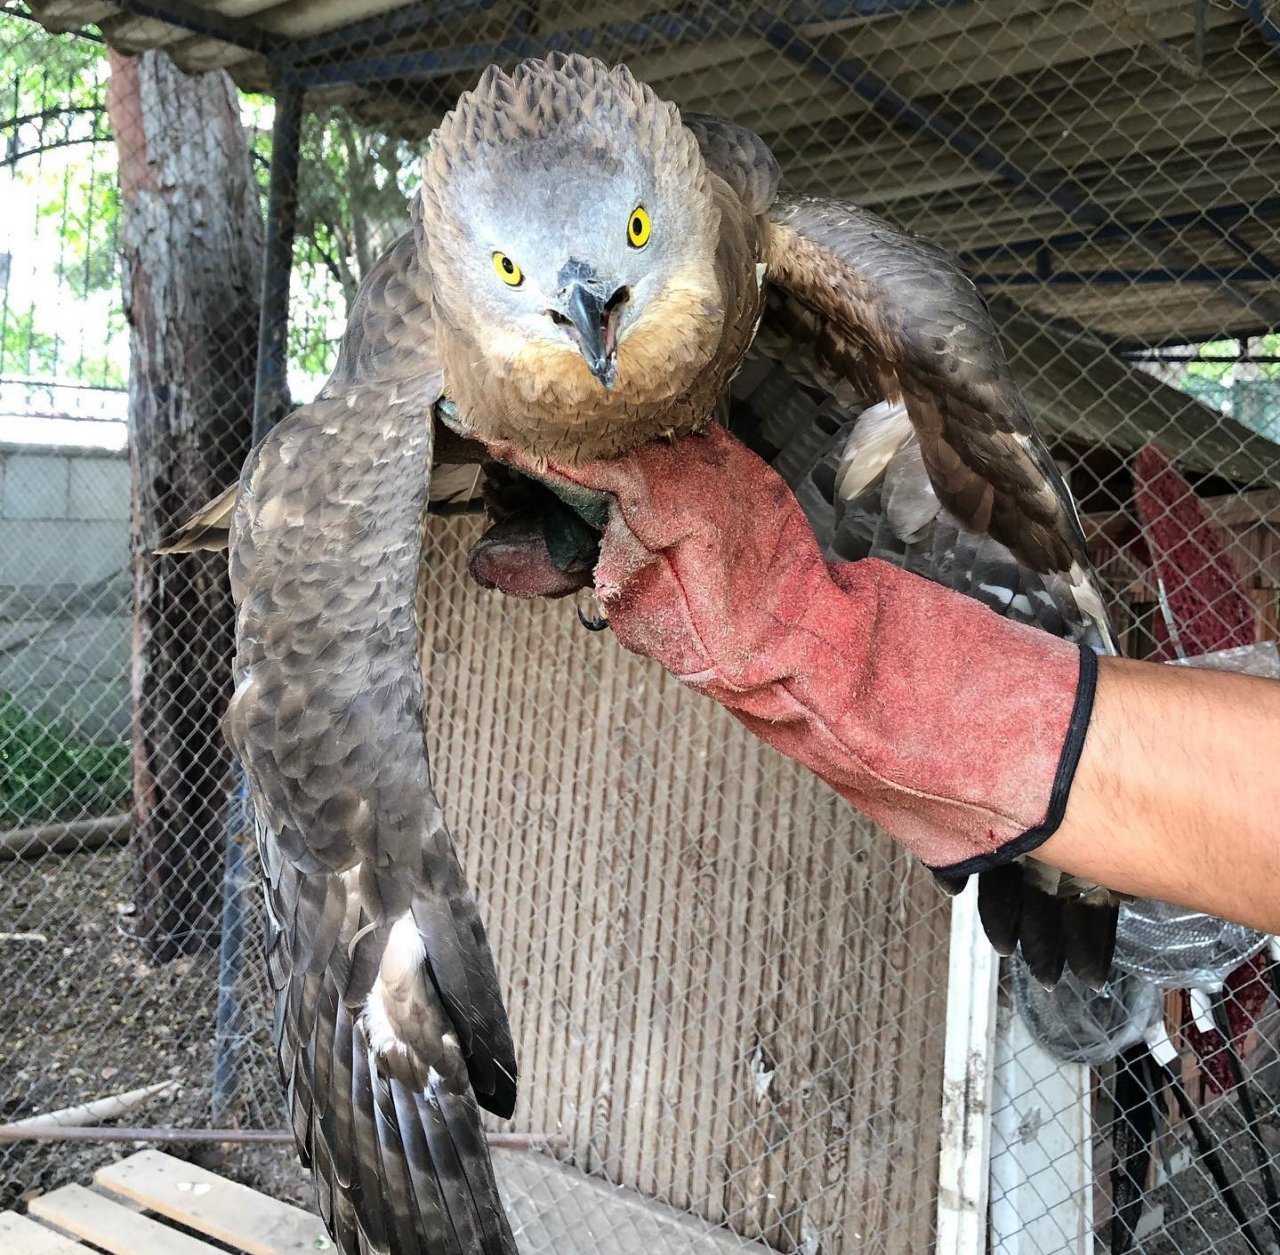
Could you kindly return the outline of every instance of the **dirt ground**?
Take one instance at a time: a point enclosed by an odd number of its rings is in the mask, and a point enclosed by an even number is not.
[[[128,1124],[206,1128],[210,1126],[217,958],[213,951],[158,966],[149,965],[131,932],[130,860],[123,850],[107,850],[0,866],[0,1119],[13,1120],[170,1079],[178,1083],[174,1091],[135,1111]],[[257,959],[259,938],[256,919],[248,931],[241,1007],[245,1029],[240,1038],[238,1100],[229,1119],[241,1127],[283,1127],[283,1114],[269,1037],[270,1010]],[[134,1152],[138,1144],[0,1144],[0,1210],[63,1183],[87,1180],[96,1166]],[[311,1207],[310,1185],[289,1146],[224,1147],[177,1142],[160,1148],[197,1161],[273,1195]]]
[[[129,857],[124,851],[110,850],[0,865],[0,1120],[17,1119],[172,1078],[175,1091],[135,1113],[130,1124],[193,1127],[210,1126],[217,955],[211,952],[155,967],[147,962],[131,931]],[[1159,1220],[1134,1248],[1146,1255],[1250,1254],[1210,1177],[1183,1131],[1163,1143],[1165,1172],[1146,1201]],[[240,1039],[238,1100],[230,1120],[246,1128],[284,1127],[283,1110],[269,1038],[270,1011],[258,960],[259,932],[256,918],[247,931],[244,976],[239,987],[244,1028]],[[97,1165],[133,1153],[141,1144],[18,1144],[0,1145],[0,1211],[64,1183],[88,1181]],[[277,1197],[314,1211],[309,1181],[289,1146],[223,1147],[177,1142],[160,1149],[193,1160]],[[1206,1109],[1207,1123],[1224,1143],[1228,1167],[1265,1248],[1273,1240],[1265,1220],[1265,1194],[1237,1102],[1228,1097]],[[1263,1136],[1280,1172],[1280,1015],[1273,1004],[1261,1027],[1263,1042],[1250,1061]],[[1105,1199],[1099,1209],[1100,1232],[1105,1236]]]

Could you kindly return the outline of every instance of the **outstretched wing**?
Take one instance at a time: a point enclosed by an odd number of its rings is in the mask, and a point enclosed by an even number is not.
[[[946,253],[858,209],[810,198],[777,201],[770,212],[766,310],[749,358],[731,389],[731,425],[788,478],[830,555],[847,560],[876,555],[976,598],[998,612],[1106,652],[1114,649],[1111,632],[1068,489],[1027,415],[983,300]],[[1004,954],[1018,946],[1038,979],[1052,985],[1066,964],[1086,981],[1102,983],[1110,964],[1119,899],[1029,859],[979,878],[980,906],[989,937]]]
[[[425,742],[423,682],[420,667],[420,548],[432,458],[431,408],[440,396],[424,277],[401,241],[375,272],[387,303],[383,351],[349,334],[344,363],[320,397],[279,423],[254,451],[243,473],[231,522],[230,571],[237,608],[235,690],[224,727],[247,772],[255,808],[270,918],[268,960],[276,998],[276,1042],[298,1146],[313,1169],[322,1214],[343,1252],[502,1254],[516,1250],[497,1195],[477,1101],[505,1118],[514,1107],[516,1078],[513,1046],[490,949],[433,791]],[[367,321],[379,298],[365,291],[354,316]]]

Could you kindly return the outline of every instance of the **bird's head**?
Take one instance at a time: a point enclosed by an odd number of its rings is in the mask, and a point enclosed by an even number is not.
[[[473,362],[480,372],[503,377],[535,414],[540,405],[564,411],[585,404],[595,412],[679,395],[716,351],[724,319],[723,299],[715,271],[719,216],[698,144],[672,107],[625,70],[577,56],[521,63],[510,75],[491,68],[434,132],[425,165],[420,227],[430,261],[437,309],[443,324],[462,333],[482,360]]]

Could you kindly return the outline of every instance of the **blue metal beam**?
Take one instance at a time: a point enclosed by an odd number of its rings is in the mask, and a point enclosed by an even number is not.
[[[1280,51],[1280,25],[1269,14],[1263,0],[1236,0],[1236,4],[1245,14],[1249,21],[1269,45],[1275,50]]]
[[[491,63],[542,55],[552,51],[617,52],[623,49],[633,53],[655,45],[667,46],[691,42],[724,33],[723,16],[698,14],[686,16],[656,14],[648,18],[606,23],[537,36],[516,30],[503,40],[460,45],[434,50],[401,53],[344,62],[303,66],[286,65],[280,70],[284,83],[312,87],[361,82],[420,79],[478,71]]]
[[[1165,233],[1214,224],[1237,225],[1251,221],[1263,221],[1270,215],[1280,215],[1280,195],[1264,199],[1254,204],[1234,204],[1196,209],[1134,222],[1115,222],[1089,230],[1056,233],[1048,236],[1006,242],[963,251],[960,255],[962,261],[970,265],[995,259],[1010,259],[1035,255],[1044,250],[1063,252],[1080,247],[1130,239],[1134,236]]]
[[[117,0],[117,7],[127,15],[160,21],[199,36],[215,39],[246,51],[270,57],[282,51],[288,44],[287,38],[252,25],[248,20],[227,17],[213,10],[197,7],[182,0]]]
[[[875,74],[865,62],[851,53],[833,59],[782,16],[762,10],[751,15],[750,23],[759,35],[786,57],[849,88],[896,125],[928,135],[1012,185],[1040,196],[1083,229],[1117,225],[1109,210],[1092,200],[1084,189],[1068,179],[1025,169],[994,145],[956,119],[905,96]],[[1269,325],[1280,326],[1280,303],[1260,297],[1233,283],[1225,282],[1218,285],[1224,293]],[[1149,244],[1140,233],[1126,232],[1127,237],[1144,245],[1161,267],[1181,268],[1181,259],[1168,257],[1166,248]],[[1222,238],[1239,251],[1254,251],[1224,230]],[[1270,262],[1251,255],[1250,264]],[[729,0],[718,0],[723,8]]]
[[[1008,287],[1101,285],[1105,286],[1192,283],[1198,284],[1255,283],[1270,282],[1270,271],[1247,267],[1228,268],[1195,265],[1183,267],[1152,267],[1135,270],[1125,269],[1100,269],[1079,271],[1021,272],[1006,274],[979,273],[972,275],[974,282],[982,286]]]
[[[785,18],[765,11],[752,14],[749,25],[769,44],[793,62],[844,85],[899,126],[934,137],[953,150],[1010,183],[1034,191],[1069,218],[1083,226],[1101,226],[1109,220],[1106,211],[1089,202],[1086,192],[1067,181],[1023,169],[1003,152],[958,122],[905,96],[873,72],[865,62],[850,53],[833,60]]]
[[[1258,248],[1253,245],[1229,227],[1220,222],[1210,219],[1207,226],[1223,242],[1230,246],[1239,256],[1251,266],[1265,272],[1269,281],[1280,279],[1280,267]]]

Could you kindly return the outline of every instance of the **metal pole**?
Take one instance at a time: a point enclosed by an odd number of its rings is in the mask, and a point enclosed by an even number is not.
[[[253,440],[255,445],[283,414],[288,405],[287,372],[287,339],[290,277],[296,224],[301,122],[305,90],[299,86],[284,84],[276,93],[267,217],[253,422]]]
[[[245,922],[246,858],[241,839],[251,822],[246,781],[243,770],[237,766],[235,787],[229,800],[226,852],[222,893],[222,910],[215,1034],[215,1054],[211,1101],[212,1121],[215,1127],[226,1123],[237,1093],[237,1066],[241,1042],[242,1018],[238,998],[239,980],[243,965]]]
[[[0,1126],[0,1144],[28,1141],[41,1142],[170,1142],[292,1145],[295,1141],[294,1132],[286,1129],[189,1128],[161,1127],[114,1127],[37,1125],[24,1127]],[[568,1146],[567,1135],[546,1133],[488,1133],[488,1146],[515,1149],[564,1148]]]

